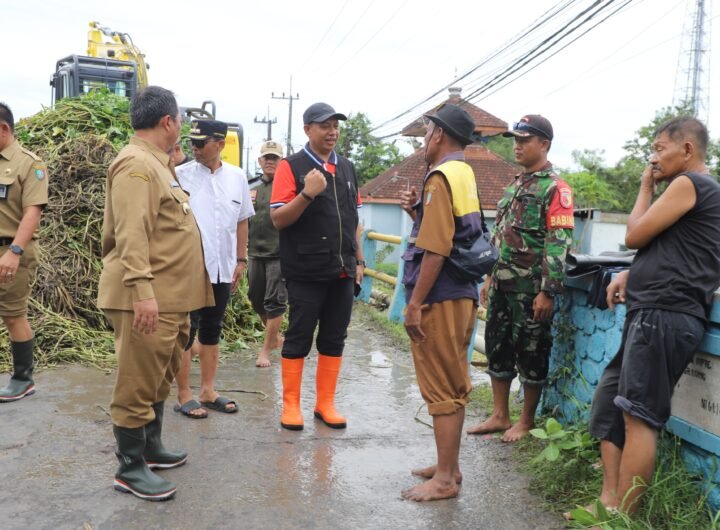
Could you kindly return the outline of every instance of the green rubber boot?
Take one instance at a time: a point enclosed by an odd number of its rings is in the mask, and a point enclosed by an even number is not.
[[[154,403],[152,407],[155,413],[155,419],[151,422],[145,425],[145,435],[146,439],[144,455],[147,466],[151,469],[166,469],[178,467],[186,463],[188,455],[187,452],[179,451],[172,451],[165,448],[162,442],[162,427],[165,401]]]
[[[113,425],[113,430],[117,443],[116,455],[120,464],[114,480],[114,488],[119,491],[132,494],[142,499],[152,501],[163,501],[171,499],[176,494],[176,487],[170,482],[165,480],[151,471],[147,465],[143,455],[146,443],[145,427],[135,428],[125,428]]]
[[[21,342],[11,341],[11,350],[14,370],[11,378],[7,385],[0,389],[0,403],[16,401],[35,392],[35,387],[32,375],[34,366],[33,353],[34,338],[29,340]]]

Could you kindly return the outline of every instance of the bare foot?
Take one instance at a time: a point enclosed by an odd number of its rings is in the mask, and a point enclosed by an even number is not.
[[[266,352],[262,351],[258,354],[258,356],[256,360],[255,366],[259,368],[266,368],[271,366],[271,362],[269,356]]]
[[[179,407],[194,399],[191,390],[182,391],[178,389],[178,405]],[[208,415],[208,411],[201,407],[200,408],[192,409],[185,414],[189,416],[200,417],[205,417]]]
[[[590,513],[597,518],[596,504],[594,502],[583,507],[583,509]],[[603,501],[602,497],[600,500],[608,511],[612,512],[617,510],[617,507],[609,505]],[[562,513],[564,518],[569,521],[574,519],[571,511]]]
[[[518,422],[505,432],[501,438],[501,441],[507,443],[513,443],[519,440],[528,434],[531,429],[534,428],[534,423],[527,424],[527,423]]]
[[[494,416],[492,416],[480,424],[467,430],[467,434],[476,435],[488,434],[502,432],[513,426],[509,419],[499,419]]]
[[[432,479],[436,473],[437,465],[433,465],[428,467],[422,468],[418,468],[411,470],[411,474],[425,479]],[[454,476],[456,484],[461,484],[463,479],[462,473],[458,471]]]
[[[199,396],[200,400],[200,403],[207,407],[209,403],[213,403],[221,396],[217,391],[213,390],[211,394],[204,394],[202,391]],[[224,407],[224,412],[228,413],[237,412],[237,404],[233,402],[228,402]]]
[[[404,499],[419,502],[447,499],[457,497],[459,490],[459,486],[453,482],[441,482],[433,478],[424,483],[402,491],[401,494]]]
[[[284,343],[284,337],[279,332],[273,344],[271,349],[273,350],[277,349],[282,348],[282,347]]]

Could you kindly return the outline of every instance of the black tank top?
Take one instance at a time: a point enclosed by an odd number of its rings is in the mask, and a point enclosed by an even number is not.
[[[656,308],[687,313],[707,321],[712,306],[713,294],[720,284],[720,186],[713,176],[696,173],[684,173],[695,185],[696,195],[696,204],[674,224],[657,236],[645,247],[639,250],[630,269],[626,292],[628,311],[646,308]]]

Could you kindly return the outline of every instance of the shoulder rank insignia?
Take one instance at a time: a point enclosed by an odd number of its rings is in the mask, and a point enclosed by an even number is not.
[[[128,175],[131,177],[135,178],[139,178],[144,181],[147,182],[149,182],[150,178],[148,176],[141,173],[136,172],[132,172]]]

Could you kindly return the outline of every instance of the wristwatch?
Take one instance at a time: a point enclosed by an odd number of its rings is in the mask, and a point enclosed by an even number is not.
[[[360,266],[366,267],[367,265],[365,260],[363,259],[358,259],[357,261],[357,265]]]
[[[237,259],[237,263],[248,263],[248,259],[246,258],[238,257]]]
[[[9,250],[13,253],[19,256],[23,255],[24,251],[24,249],[18,245],[14,244],[9,245]]]

